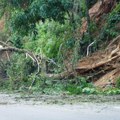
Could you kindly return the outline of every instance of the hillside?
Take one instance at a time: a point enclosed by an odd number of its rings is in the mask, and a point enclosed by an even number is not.
[[[100,0],[95,0],[90,2],[86,1],[75,1],[73,2],[68,0],[66,1],[47,1],[45,4],[42,0],[30,1],[27,2],[9,3],[11,6],[8,11],[8,6],[3,9],[5,12],[1,18],[3,18],[7,13],[6,19],[1,19],[0,22],[0,73],[1,85],[4,89],[4,84],[8,84],[11,89],[25,89],[30,90],[33,88],[43,90],[42,92],[44,93],[44,89],[54,86],[58,85],[58,86],[71,92],[73,90],[77,88],[79,93],[84,92],[84,88],[89,88],[89,84],[92,84],[92,88],[89,89],[98,88],[96,89],[117,88],[119,92],[120,84],[120,2],[116,0],[104,0],[103,4]],[[1,0],[0,4],[2,4]],[[5,81],[9,81],[8,83]]]

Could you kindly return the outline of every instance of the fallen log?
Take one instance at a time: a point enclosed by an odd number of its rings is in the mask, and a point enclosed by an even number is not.
[[[116,68],[118,69],[115,69],[102,76],[101,78],[94,82],[94,84],[96,87],[105,88],[109,86],[110,87],[115,87],[116,81],[120,76],[120,68]]]
[[[55,74],[45,74],[44,77],[48,78],[55,79],[59,80],[64,79],[75,76],[76,75],[74,71],[73,73],[73,70],[69,71],[66,71],[61,73]]]
[[[118,56],[115,56],[111,58],[106,60],[100,61],[97,63],[93,63],[92,65],[82,66],[82,65],[76,68],[77,71],[82,71],[79,73],[83,74],[81,73],[86,72],[88,71],[96,68],[104,65],[105,64],[106,64],[112,61],[113,60],[118,59],[116,58],[120,57],[120,55],[116,55]]]

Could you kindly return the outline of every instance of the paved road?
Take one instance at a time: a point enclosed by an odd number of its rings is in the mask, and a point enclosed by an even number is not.
[[[12,105],[0,105],[0,120],[120,120],[120,105],[96,105],[92,104],[80,105],[72,105],[74,106],[66,105],[62,106],[56,105],[41,105],[37,106],[31,105],[16,104]]]

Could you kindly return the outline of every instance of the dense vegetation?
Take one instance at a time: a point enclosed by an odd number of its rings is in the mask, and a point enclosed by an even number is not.
[[[117,23],[119,23],[120,19],[120,4],[118,0],[116,7],[109,13],[104,15],[102,19],[104,20],[105,24],[100,28],[94,21],[90,19],[89,10],[99,0],[8,0],[0,0],[0,15],[1,19],[5,18],[5,29],[1,33],[0,38],[5,42],[9,42],[11,46],[13,46],[21,49],[25,49],[31,51],[38,57],[40,57],[40,61],[38,61],[40,66],[40,71],[36,75],[37,68],[37,64],[35,63],[29,58],[22,54],[16,53],[12,54],[10,61],[0,61],[0,69],[2,69],[9,80],[1,80],[0,87],[5,88],[12,90],[18,90],[22,91],[30,89],[34,91],[40,91],[44,93],[50,93],[54,92],[58,93],[62,91],[66,91],[69,93],[76,94],[85,93],[89,94],[96,93],[94,94],[101,93],[101,90],[95,88],[92,83],[89,83],[88,77],[78,77],[77,75],[73,78],[65,78],[62,80],[47,78],[44,76],[44,72],[51,73],[59,73],[66,70],[66,61],[74,67],[74,66],[79,59],[87,55],[87,48],[93,40],[95,44],[90,48],[89,54],[94,52],[101,48],[101,43],[104,47],[106,43],[113,38],[120,34],[119,29],[116,28]],[[106,90],[107,94],[120,94],[120,81],[118,78],[117,88],[111,90]],[[83,19],[86,19],[87,23],[87,29],[84,35],[80,34],[80,30],[82,26]],[[46,66],[45,71],[41,69],[43,69],[45,62]],[[98,31],[98,33],[94,35],[94,31]]]

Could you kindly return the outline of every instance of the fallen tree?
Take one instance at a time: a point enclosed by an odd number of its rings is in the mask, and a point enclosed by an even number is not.
[[[78,75],[81,76],[85,76],[89,77],[89,78],[93,83],[93,80],[96,86],[99,86],[100,81],[104,81],[104,84],[100,84],[100,87],[104,87],[106,83],[107,85],[108,83],[107,77],[112,79],[108,81],[110,82],[111,80],[111,84],[115,84],[116,80],[116,79],[120,77],[120,74],[115,74],[120,72],[120,63],[119,65],[120,59],[120,34],[119,36],[112,40],[112,41],[105,50],[94,53],[90,56],[88,56],[78,61],[75,68],[69,67],[70,69],[61,73],[55,74],[50,74],[46,73],[42,74],[45,77],[55,79],[64,79],[69,77]],[[20,54],[22,53],[26,55],[27,54],[32,60],[34,62],[38,65],[38,70],[36,74],[40,73],[40,68],[38,60],[39,62],[39,60],[35,54],[27,50],[15,48],[16,47],[2,47],[4,48],[0,48],[0,52],[8,51],[20,53]],[[110,77],[111,76],[113,77]]]
[[[56,74],[50,74],[43,70],[44,72],[43,76],[48,78],[57,79],[61,80],[72,76],[73,77],[78,75],[79,76],[86,76],[90,79],[88,80],[94,82],[95,86],[97,86],[104,87],[107,83],[108,85],[108,81],[112,83],[114,85],[116,81],[115,81],[120,75],[115,73],[119,73],[120,70],[118,69],[120,66],[119,64],[120,60],[120,35],[113,40],[112,41],[105,50],[94,53],[90,56],[88,56],[79,60],[75,66],[76,67],[72,67],[72,65],[67,67],[68,69],[60,73]],[[102,14],[106,13],[106,14],[110,12],[114,7],[116,3],[116,0],[104,0],[104,4],[96,3],[89,11],[90,16],[91,20],[94,20],[97,24],[100,19],[102,15]],[[38,67],[37,67],[38,69],[36,75],[39,74],[42,70],[40,72],[40,65],[39,63],[40,59],[45,63],[46,60],[48,60],[48,58],[37,57],[33,52],[23,49],[19,49],[14,47],[12,47],[1,41],[0,40],[0,44],[1,44],[5,47],[1,48],[0,47],[0,52],[8,51],[12,52],[16,52],[22,54],[24,54],[32,59],[32,61],[36,63]],[[83,21],[83,23],[81,28],[79,32],[81,37],[86,31],[87,29],[87,22],[84,18]],[[104,83],[100,84],[99,81],[104,81]],[[31,85],[32,86],[35,80],[34,79]],[[109,78],[111,78],[111,80],[106,80]],[[42,69],[43,68],[45,66],[41,66]],[[94,12],[93,10],[94,8]],[[110,5],[112,6],[109,6]],[[113,77],[110,77],[111,76]]]
[[[36,71],[35,75],[38,75],[40,71],[39,61],[37,57],[33,52],[23,49],[15,48],[16,47],[11,47],[5,43],[1,41],[0,42],[1,43],[3,43],[1,44],[5,46],[4,47],[2,46],[0,49],[0,54],[2,52],[6,52],[6,53],[8,57],[8,59],[10,59],[10,58],[7,52],[16,52],[21,54],[25,54],[25,56],[30,58],[33,62],[33,63],[37,64],[37,73]],[[32,86],[35,81],[33,78],[33,81],[31,85]],[[9,60],[9,61],[10,61],[11,60]]]

